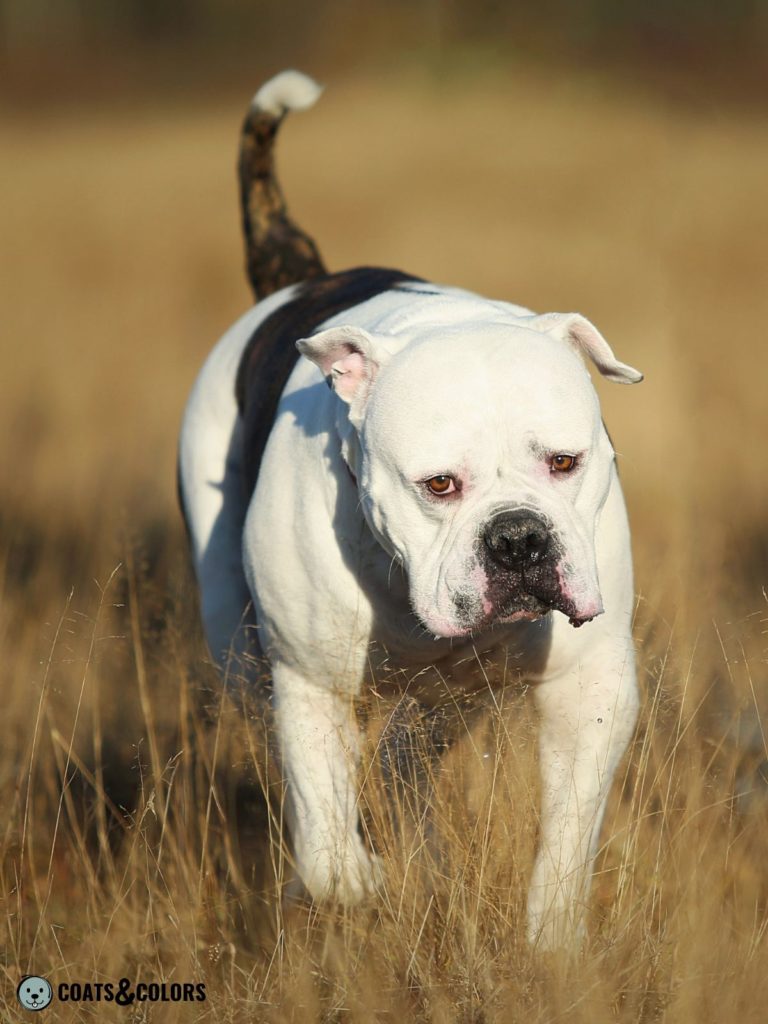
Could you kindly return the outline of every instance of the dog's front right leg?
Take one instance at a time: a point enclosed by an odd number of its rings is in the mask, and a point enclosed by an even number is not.
[[[359,832],[357,774],[359,739],[352,696],[348,690],[338,690],[308,679],[298,671],[282,663],[273,664],[276,725],[286,791],[288,818],[298,873],[313,899],[333,899],[345,904],[356,904],[375,888],[376,862],[366,849]]]

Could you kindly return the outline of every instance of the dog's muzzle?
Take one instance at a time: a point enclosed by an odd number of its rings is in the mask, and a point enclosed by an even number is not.
[[[515,508],[499,512],[490,519],[478,539],[478,553],[486,580],[485,593],[472,599],[465,593],[456,595],[454,601],[458,610],[474,629],[479,623],[508,622],[537,619],[553,610],[558,610],[567,615],[573,625],[579,625],[593,617],[591,612],[583,613],[566,591],[560,566],[563,554],[560,542],[543,516],[527,508]]]

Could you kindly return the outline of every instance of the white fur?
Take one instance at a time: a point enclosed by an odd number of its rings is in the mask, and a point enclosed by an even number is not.
[[[294,290],[286,289],[277,297],[270,297],[241,318],[224,336],[208,357],[196,381],[184,412],[179,447],[179,482],[190,539],[194,566],[201,594],[201,608],[209,647],[216,660],[224,667],[230,654],[243,654],[248,648],[248,639],[242,627],[251,623],[247,612],[250,597],[243,573],[241,549],[243,524],[246,510],[243,494],[240,442],[241,423],[235,395],[235,378],[243,349],[257,325]]]
[[[287,70],[279,73],[262,85],[253,98],[252,105],[257,108],[276,117],[280,116],[290,110],[305,110],[313,106],[322,92],[322,87],[306,74],[295,70]]]
[[[480,655],[497,651],[531,680],[540,714],[541,838],[528,903],[530,940],[549,948],[573,942],[583,931],[583,909],[607,793],[634,726],[638,703],[631,629],[633,590],[629,533],[621,490],[596,396],[574,346],[596,359],[609,379],[636,379],[638,373],[620,363],[594,329],[579,317],[580,338],[565,337],[563,317],[538,318],[523,308],[487,300],[457,289],[435,287],[432,297],[406,287],[375,298],[331,320],[300,346],[303,353],[282,395],[253,496],[246,511],[232,447],[239,428],[233,395],[238,356],[257,319],[289,297],[290,290],[273,296],[233,328],[210,357],[190,400],[181,444],[181,473],[210,645],[219,654],[250,593],[274,682],[276,724],[288,797],[288,814],[299,871],[312,896],[354,903],[375,887],[379,872],[356,831],[358,735],[351,703],[368,675],[391,682],[400,668],[428,679],[431,665],[447,681],[462,687]],[[485,608],[486,569],[478,559],[476,539],[496,507],[521,505],[545,511],[563,545],[576,599],[598,617],[576,630],[556,610],[535,621],[504,622],[462,636],[451,595],[461,586]],[[414,478],[450,469],[455,461],[473,482],[452,509],[425,503]],[[578,477],[554,480],[541,471],[535,447],[587,449],[586,464]],[[211,520],[222,516],[218,547],[211,541]],[[330,370],[335,390],[329,390],[316,363]]]

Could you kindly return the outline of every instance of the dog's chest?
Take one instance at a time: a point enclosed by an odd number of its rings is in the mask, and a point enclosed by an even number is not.
[[[368,654],[368,678],[381,692],[406,691],[425,704],[439,703],[448,697],[535,680],[543,673],[548,658],[551,638],[551,617],[547,616],[536,622],[502,626],[468,638],[434,638],[409,610],[378,606],[374,618]]]

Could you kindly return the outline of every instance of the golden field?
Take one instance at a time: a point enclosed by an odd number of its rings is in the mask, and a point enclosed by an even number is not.
[[[281,178],[294,215],[316,238],[331,270],[362,263],[389,265],[544,310],[579,310],[594,320],[622,358],[647,374],[636,389],[596,383],[616,449],[633,527],[637,599],[636,634],[645,709],[603,832],[586,945],[576,958],[536,955],[523,942],[523,908],[537,826],[533,730],[523,695],[503,692],[501,713],[472,712],[471,733],[435,772],[430,831],[388,820],[408,793],[383,798],[373,770],[365,793],[374,840],[385,854],[387,886],[378,903],[348,916],[279,898],[291,855],[279,842],[280,795],[272,784],[268,810],[261,722],[219,705],[217,680],[206,660],[175,492],[175,448],[181,411],[195,374],[216,337],[247,307],[233,165],[244,94],[2,111],[3,314],[0,425],[3,713],[0,717],[2,1019],[27,1020],[13,993],[23,972],[61,981],[192,981],[206,984],[206,1002],[181,1004],[58,1003],[45,1011],[49,1020],[439,1022],[763,1021],[768,1003],[768,749],[765,742],[768,555],[764,325],[768,320],[768,123],[759,112],[671,105],[589,75],[518,71],[436,77],[418,72],[332,79],[317,109],[288,121],[279,144]]]

